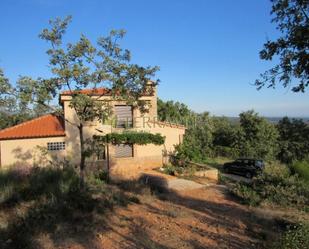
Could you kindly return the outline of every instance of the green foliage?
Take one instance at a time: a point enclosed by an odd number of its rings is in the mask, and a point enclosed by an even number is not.
[[[172,164],[167,164],[169,165],[165,165],[164,168],[164,173],[170,175],[175,176],[175,175],[183,173],[183,168]]]
[[[261,199],[260,195],[249,186],[246,185],[241,183],[236,183],[236,184],[233,189],[233,194],[239,197],[243,200],[243,202],[251,206],[256,206],[260,204],[261,200]]]
[[[71,167],[67,167],[63,169],[57,169],[49,167],[43,168],[36,168],[19,167],[15,168],[1,171],[0,176],[0,188],[3,192],[1,190],[1,196],[0,201],[8,203],[13,202],[21,200],[29,200],[41,197],[50,198],[59,197],[64,194],[67,193],[78,186],[79,181],[75,171]],[[10,195],[8,195],[6,189],[10,189]]]
[[[299,225],[290,226],[288,230],[285,232],[281,238],[280,242],[275,245],[274,248],[283,249],[309,249],[309,224],[297,224]]]
[[[277,145],[278,133],[275,126],[263,118],[258,116],[258,114],[253,111],[248,111],[240,114],[240,127],[237,133],[235,142],[234,143],[235,148],[239,151],[239,155],[242,157],[246,157],[259,158],[263,159],[270,160],[274,159],[277,153]]]
[[[231,122],[228,118],[224,117],[213,117],[212,120],[213,120],[214,130],[213,135],[214,137],[213,142],[214,146],[228,147],[232,146],[235,140],[237,131],[239,125]]]
[[[309,154],[309,126],[300,120],[284,118],[276,125],[269,122],[253,111],[249,111],[241,113],[239,123],[224,117],[212,117],[207,113],[198,114],[191,111],[184,105],[177,102],[158,100],[158,112],[160,120],[168,120],[172,122],[181,122],[188,126],[182,144],[176,147],[177,157],[186,160],[191,160],[201,162],[213,157],[226,157],[230,158],[245,157],[249,157],[270,160],[278,159],[285,163],[290,163],[295,160],[304,160]]]
[[[204,113],[197,116],[196,123],[192,126],[188,127],[185,134],[184,139],[182,144],[176,147],[177,153],[177,157],[187,160],[200,161],[207,158],[207,157],[212,156],[213,126],[212,120],[208,113]]]
[[[109,102],[101,101],[94,101],[92,97],[84,94],[77,94],[76,96],[71,99],[69,106],[75,110],[77,114],[77,115],[82,123],[87,122],[91,122],[97,119],[101,120],[102,121],[107,119],[111,114],[111,106],[107,103]]]
[[[280,120],[277,126],[280,135],[279,140],[279,146],[280,148],[278,156],[279,160],[286,163],[290,163],[296,160],[304,160],[309,154],[309,126],[300,119],[294,119],[290,120],[289,118],[285,117],[281,120]]]
[[[210,117],[207,113],[197,115],[197,123],[193,126],[188,127],[182,144],[176,147],[177,151],[177,156],[186,160],[190,160],[202,162],[206,160],[210,157],[216,157],[220,156],[232,158],[241,157],[248,157],[272,160],[276,158],[278,147],[277,138],[278,140],[278,133],[275,126],[252,111],[248,111],[240,114],[240,120],[239,124],[233,123],[225,118]]]
[[[251,184],[240,183],[236,184],[232,191],[235,195],[243,199],[245,203],[252,205],[258,205],[262,203],[274,204],[274,205],[294,207],[305,211],[305,207],[309,205],[309,185],[296,176],[292,174],[287,166],[278,164],[273,164],[271,165],[267,165],[264,172],[256,178],[254,178]]]
[[[158,114],[158,119],[161,121],[167,121],[173,123],[181,124],[183,125],[187,125],[193,122],[197,115],[184,104],[179,102],[169,101],[164,102],[160,99],[159,98],[157,102]]]
[[[297,174],[303,179],[309,182],[309,162],[307,161],[296,161],[291,164],[291,168],[293,172]]]
[[[6,112],[0,112],[0,130],[6,128],[16,125],[23,122],[31,119],[32,117],[30,114],[26,113],[10,113],[10,114]]]
[[[94,136],[94,139],[105,143],[120,144],[135,144],[142,145],[151,144],[160,145],[164,144],[165,138],[161,134],[157,133],[158,134],[154,134],[147,132],[126,131],[128,132],[118,133],[110,133],[103,136]]]
[[[279,64],[275,66],[261,75],[261,79],[256,81],[256,85],[259,89],[266,85],[269,87],[275,87],[276,83],[279,82],[285,87],[289,86],[292,82],[298,82],[292,87],[292,91],[297,92],[304,92],[306,87],[309,85],[309,62],[308,58],[309,44],[309,1],[305,0],[272,0],[272,9],[271,14],[275,17],[271,20],[277,24],[277,29],[283,34],[274,41],[267,41],[264,45],[264,49],[260,53],[260,58],[264,60],[272,60],[279,56]]]

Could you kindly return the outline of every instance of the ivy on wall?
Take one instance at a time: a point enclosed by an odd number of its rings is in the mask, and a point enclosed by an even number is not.
[[[92,137],[97,141],[105,143],[120,144],[135,144],[142,145],[151,144],[160,145],[164,144],[165,140],[165,137],[158,133],[157,134],[153,134],[148,132],[125,132],[121,133],[110,133],[105,135],[99,136],[96,135]]]

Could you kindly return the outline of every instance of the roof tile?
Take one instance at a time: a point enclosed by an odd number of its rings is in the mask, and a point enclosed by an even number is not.
[[[64,122],[62,118],[54,114],[49,114],[34,119],[29,121],[24,122],[15,126],[0,130],[0,140],[14,139],[29,138],[52,137],[57,136],[65,136]]]
[[[67,90],[62,92],[61,95],[72,95],[73,93],[78,94],[96,95],[103,95],[108,94],[110,93],[110,89],[104,88],[92,88],[94,89],[90,89],[74,90]]]

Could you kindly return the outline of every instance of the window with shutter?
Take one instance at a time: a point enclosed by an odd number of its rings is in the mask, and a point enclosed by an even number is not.
[[[126,105],[116,105],[115,108],[115,113],[117,121],[116,123],[116,127],[119,128],[127,128],[132,127],[133,123],[133,117],[132,110],[132,106]]]
[[[131,144],[119,144],[121,145],[116,145],[115,148],[115,156],[116,158],[133,157],[133,145]]]

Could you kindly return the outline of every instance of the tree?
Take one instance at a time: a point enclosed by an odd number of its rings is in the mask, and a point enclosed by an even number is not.
[[[292,91],[297,92],[305,92],[306,87],[309,85],[309,0],[272,0],[272,7],[271,14],[275,16],[271,21],[277,23],[277,28],[283,35],[274,41],[267,41],[264,45],[264,49],[260,51],[260,58],[263,60],[271,60],[278,56],[279,56],[279,64],[260,75],[260,79],[256,80],[255,84],[259,90],[260,89],[265,86],[274,87],[279,81],[285,88],[293,84]]]
[[[270,160],[274,159],[277,154],[277,145],[278,133],[275,126],[267,121],[266,119],[258,116],[258,114],[253,111],[248,111],[240,114],[240,127],[237,133],[236,138],[234,145],[239,151],[240,156],[247,157],[261,158],[262,159]]]
[[[209,113],[205,112],[197,115],[195,124],[188,127],[184,136],[183,143],[176,148],[178,156],[186,160],[202,161],[208,157],[212,156],[213,130],[213,123]]]
[[[285,117],[280,120],[277,126],[279,133],[279,146],[280,148],[278,156],[279,160],[286,163],[290,163],[296,160],[302,160],[308,158],[309,152],[309,126],[300,119],[294,119],[290,120],[289,118]]]
[[[196,116],[196,115],[193,111],[189,109],[187,105],[184,104],[179,102],[169,101],[164,102],[164,101],[160,99],[159,98],[157,102],[158,108],[158,119],[161,121],[166,121],[179,124],[187,125],[191,122],[193,122],[193,121]]]
[[[213,142],[214,154],[217,156],[222,156],[226,157],[233,158],[238,156],[238,152],[233,146],[236,138],[237,132],[239,129],[239,124],[232,121],[225,117],[214,117],[212,118],[214,126],[213,137]]]
[[[58,112],[52,104],[52,100],[56,98],[64,90],[69,90],[72,97],[70,107],[74,109],[79,119],[77,123],[72,124],[78,128],[80,145],[80,172],[81,186],[84,181],[85,161],[89,153],[87,145],[88,141],[84,139],[84,123],[96,120],[103,121],[111,114],[110,106],[107,100],[103,100],[97,101],[100,96],[94,99],[91,94],[87,95],[80,92],[81,89],[90,88],[94,91],[98,88],[108,88],[113,99],[120,99],[138,108],[145,109],[146,102],[138,99],[146,92],[150,90],[147,84],[155,74],[159,67],[144,67],[130,63],[131,57],[129,50],[121,48],[119,42],[125,35],[125,30],[112,30],[108,36],[104,37],[100,37],[94,45],[85,35],[81,35],[80,39],[74,43],[63,44],[63,37],[71,20],[70,16],[63,19],[58,18],[50,21],[50,27],[43,30],[39,36],[50,44],[50,49],[47,50],[52,77],[48,78],[40,78],[34,79],[30,77],[21,77],[14,87],[9,84],[7,80],[2,80],[2,88],[6,88],[6,94],[18,96],[21,103],[34,104],[47,107]],[[152,83],[157,84],[158,80]]]
[[[25,106],[20,103],[16,97],[6,93],[11,88],[8,78],[5,77],[5,76],[2,69],[0,69],[0,129],[3,129],[11,126],[16,125],[29,119],[32,118],[33,114],[26,110]]]

